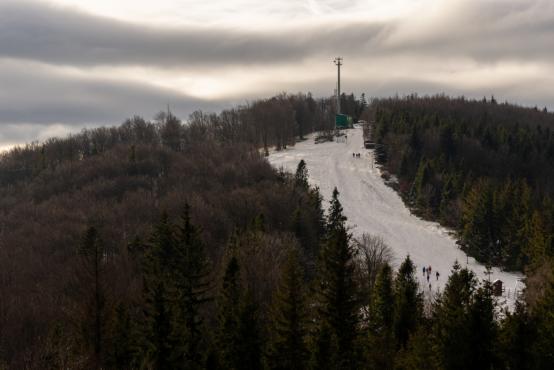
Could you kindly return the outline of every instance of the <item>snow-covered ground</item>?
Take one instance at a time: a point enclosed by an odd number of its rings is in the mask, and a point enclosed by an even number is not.
[[[448,231],[437,223],[425,221],[411,214],[397,193],[385,184],[378,169],[373,164],[373,152],[363,148],[362,128],[355,128],[347,131],[347,142],[330,142],[314,144],[313,136],[286,150],[269,154],[269,162],[274,166],[293,173],[300,160],[304,159],[307,164],[310,182],[319,187],[325,199],[329,199],[335,185],[341,193],[339,197],[355,237],[363,233],[381,236],[392,249],[395,255],[393,264],[397,267],[408,254],[416,265],[422,289],[429,295],[441,290],[446,282],[455,261],[473,270],[480,279],[488,278],[485,272],[485,267],[461,251]],[[524,287],[521,281],[522,275],[500,271],[497,267],[492,269],[491,281],[499,279],[505,283],[505,294],[498,302],[503,305],[513,306],[516,291],[520,291]],[[430,278],[431,289],[422,271],[423,266],[432,266],[432,274]],[[354,158],[351,153],[361,153],[360,158]],[[440,273],[438,281],[435,275],[436,270]]]

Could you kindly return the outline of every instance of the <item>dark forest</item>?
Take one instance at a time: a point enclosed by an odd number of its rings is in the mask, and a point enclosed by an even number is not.
[[[265,158],[269,150],[281,150],[317,131],[331,131],[334,112],[333,99],[315,99],[309,94],[281,95],[218,113],[194,112],[184,123],[170,112],[160,112],[152,122],[135,116],[117,127],[92,129],[70,136],[14,148],[0,157],[0,369],[507,369],[548,369],[554,361],[554,309],[552,167],[554,154],[553,115],[545,111],[498,103],[493,99],[478,101],[441,97],[380,99],[367,104],[364,97],[343,94],[343,108],[354,117],[374,121],[380,166],[399,179],[395,185],[413,211],[423,217],[439,221],[457,232],[462,248],[485,263],[526,272],[528,288],[513,312],[502,312],[496,307],[490,281],[478,281],[472,272],[455,264],[443,293],[431,302],[423,300],[410,257],[405,257],[398,270],[391,269],[391,250],[376,235],[353,239],[340,202],[340,189],[326,195],[308,184],[308,170],[302,160],[293,175],[272,168]]]

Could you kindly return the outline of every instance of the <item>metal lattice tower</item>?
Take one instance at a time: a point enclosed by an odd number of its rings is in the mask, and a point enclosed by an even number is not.
[[[336,65],[338,69],[338,73],[337,78],[338,78],[337,83],[337,114],[340,114],[341,110],[340,101],[341,94],[340,85],[340,68],[343,63],[342,64],[343,58],[341,57],[336,57],[334,60],[334,64]]]

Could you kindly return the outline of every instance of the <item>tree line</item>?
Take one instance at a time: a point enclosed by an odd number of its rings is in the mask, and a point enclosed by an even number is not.
[[[498,265],[510,270],[537,269],[554,256],[554,221],[552,204],[554,169],[554,115],[545,109],[525,108],[498,102],[493,97],[479,101],[441,96],[423,97],[413,95],[401,98],[375,100],[371,114],[376,123],[377,160],[390,172],[398,177],[397,187],[407,202],[418,214],[441,222],[457,231],[462,249],[483,263]]]
[[[234,230],[226,244],[223,259],[216,265],[208,256],[202,232],[191,216],[191,208],[186,202],[179,215],[172,219],[164,212],[144,240],[135,239],[127,248],[142,283],[133,296],[123,299],[115,297],[109,283],[109,272],[114,262],[107,258],[103,241],[94,226],[85,231],[79,249],[81,273],[75,276],[82,293],[74,308],[76,332],[68,336],[74,329],[57,326],[50,334],[36,365],[42,368],[186,369],[545,369],[551,365],[554,321],[549,313],[554,309],[554,285],[549,285],[541,298],[531,306],[518,301],[513,312],[498,312],[490,281],[478,281],[473,272],[455,263],[444,290],[432,300],[425,300],[415,276],[419,271],[408,255],[394,273],[387,257],[380,259],[365,258],[358,251],[383,252],[387,246],[368,236],[355,241],[347,228],[338,192],[335,188],[326,215],[318,218],[322,233],[315,242],[319,247],[314,273],[306,256],[314,252],[302,243],[302,234],[294,233],[277,242],[270,233],[262,215],[257,215],[246,228]],[[315,194],[317,208],[321,211],[317,189],[307,186],[305,163],[300,162],[296,174],[285,180],[295,189]],[[376,265],[373,278],[366,266]]]
[[[289,111],[295,118],[289,132],[277,119],[267,126],[251,117],[253,104],[217,114],[194,113],[185,124],[169,112],[159,114],[153,122],[135,116],[119,127],[88,130],[70,137],[14,149],[0,158],[0,368],[29,369],[69,368],[90,369],[375,369],[457,369],[461,368],[546,369],[552,362],[554,291],[550,270],[543,265],[533,277],[540,288],[528,291],[513,313],[499,313],[488,281],[479,282],[471,272],[455,264],[444,292],[432,300],[425,299],[414,275],[419,271],[407,256],[396,271],[391,267],[391,251],[379,237],[365,235],[356,240],[348,229],[337,189],[333,193],[326,213],[320,190],[309,186],[306,164],[301,161],[294,175],[273,169],[264,158],[266,147],[290,145],[323,123],[305,119],[300,132],[296,108]],[[286,112],[294,100],[283,95],[258,103]],[[309,95],[299,99],[308,108]]]
[[[84,342],[77,341],[81,329],[76,318],[90,308],[82,306],[84,286],[96,280],[83,275],[83,261],[92,258],[90,252],[83,253],[80,240],[91,226],[89,237],[102,245],[97,257],[111,291],[107,298],[95,297],[95,307],[105,309],[111,295],[131,305],[142,288],[142,264],[135,258],[135,240],[144,243],[162,212],[172,219],[180,214],[182,205],[188,203],[197,225],[201,228],[208,258],[217,266],[224,260],[227,242],[234,231],[247,229],[255,218],[262,215],[266,231],[262,239],[265,247],[256,253],[260,266],[249,269],[261,275],[262,263],[272,260],[263,256],[295,242],[293,231],[297,231],[305,251],[301,256],[307,274],[314,274],[318,247],[316,241],[322,232],[318,193],[292,186],[284,173],[274,170],[263,158],[270,147],[285,148],[315,130],[328,130],[333,126],[334,100],[299,93],[295,95],[281,94],[271,98],[258,100],[218,113],[195,112],[184,122],[169,111],[158,113],[152,121],[137,116],[127,119],[121,126],[86,129],[79,133],[16,147],[0,155],[0,365],[12,368],[37,368],[46,348],[55,347],[70,358],[78,358]],[[119,312],[114,305],[109,312]],[[267,270],[275,269],[266,263]],[[98,326],[87,330],[98,331]]]

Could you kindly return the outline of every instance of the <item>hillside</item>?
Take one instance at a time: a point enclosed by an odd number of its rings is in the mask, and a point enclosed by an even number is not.
[[[400,179],[398,189],[409,206],[421,216],[438,221],[457,230],[462,249],[483,263],[498,265],[511,270],[519,270],[541,264],[544,259],[554,256],[554,225],[552,197],[554,190],[554,115],[544,110],[519,107],[505,103],[500,104],[493,99],[478,101],[461,98],[408,96],[404,98],[381,99],[375,102],[371,114],[376,123],[377,161]]]
[[[430,369],[487,368],[547,368],[552,362],[554,287],[547,262],[529,278],[523,301],[512,301],[518,276],[493,269],[493,277],[504,279],[508,291],[498,300],[481,264],[470,258],[468,265],[444,228],[413,216],[392,189],[386,186],[361,147],[361,129],[349,130],[348,141],[314,144],[309,132],[328,129],[333,104],[302,95],[282,95],[216,114],[195,113],[184,123],[170,113],[160,114],[151,122],[136,116],[118,127],[101,128],[12,149],[0,157],[0,369],[324,369],[426,368]],[[432,265],[431,290],[422,273],[421,266]],[[285,166],[290,173],[272,167],[264,154],[271,149],[269,162]],[[501,312],[506,300],[514,310]],[[352,157],[353,152],[364,153],[360,158]]]
[[[363,140],[361,126],[347,131],[347,142],[331,142],[314,144],[313,139],[297,144],[294,148],[270,154],[269,161],[275,166],[293,172],[301,159],[306,162],[311,184],[318,187],[324,195],[329,195],[334,187],[340,189],[341,200],[350,226],[355,238],[360,238],[364,232],[381,237],[391,248],[394,253],[394,264],[397,268],[407,255],[412,259],[418,272],[424,267],[431,266],[433,273],[440,272],[439,278],[434,277],[428,282],[423,274],[416,274],[421,288],[426,295],[435,295],[443,289],[451,269],[456,261],[471,270],[481,279],[488,279],[485,266],[472,258],[467,259],[465,253],[461,251],[447,229],[441,227],[435,223],[421,220],[410,212],[395,191],[385,184],[379,168],[373,164],[374,151],[363,149]],[[506,273],[497,268],[493,268],[490,277],[492,281],[499,279],[505,283],[505,292],[501,300],[513,308],[518,294],[523,291],[523,275]],[[361,153],[361,158],[353,157],[351,153]]]
[[[81,252],[83,239],[89,227],[94,227],[102,244],[108,313],[119,304],[129,305],[141,301],[141,250],[151,243],[151,234],[164,213],[173,222],[177,222],[186,204],[190,205],[190,215],[202,232],[202,239],[206,246],[206,254],[216,270],[226,253],[226,245],[234,232],[249,229],[256,219],[264,220],[264,238],[278,250],[282,244],[291,244],[291,210],[311,197],[307,192],[295,189],[267,163],[254,147],[247,143],[229,142],[195,136],[193,126],[183,126],[174,116],[168,116],[160,125],[135,118],[118,127],[89,130],[84,133],[12,150],[1,157],[0,200],[0,356],[15,368],[22,368],[25,362],[39,368],[46,351],[61,350],[49,348],[51,340],[64,340],[60,345],[76,351],[85,343],[73,323],[83,315],[81,311],[89,296],[79,274],[86,262]],[[318,216],[315,209],[304,210],[298,224],[307,231],[317,227]],[[279,269],[279,260],[275,259],[273,269]],[[105,321],[110,322],[111,312]]]

